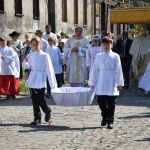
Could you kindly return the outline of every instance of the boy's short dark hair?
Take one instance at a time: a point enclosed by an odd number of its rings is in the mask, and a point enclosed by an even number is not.
[[[36,30],[36,33],[38,33],[42,35],[43,33],[43,31],[41,30]]]
[[[51,25],[49,24],[44,27],[46,28],[51,28]]]
[[[111,44],[113,44],[113,39],[107,36],[106,36],[102,39],[102,43]]]

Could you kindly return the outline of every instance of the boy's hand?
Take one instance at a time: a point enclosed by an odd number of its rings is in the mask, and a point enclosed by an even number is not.
[[[117,85],[117,90],[120,91],[122,90],[122,86],[120,84],[118,87]]]

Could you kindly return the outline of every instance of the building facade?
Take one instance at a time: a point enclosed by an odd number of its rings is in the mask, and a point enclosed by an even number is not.
[[[31,32],[31,33],[38,29],[44,29],[45,25],[46,24],[48,23],[48,19],[47,14],[48,14],[47,9],[47,2],[44,0],[24,0],[26,1],[20,0],[0,0],[0,35],[4,35],[6,36],[14,30],[16,30],[19,32],[23,33],[27,32]]]
[[[92,0],[53,0],[48,0],[48,13],[49,11],[48,18],[50,24],[51,24],[53,31],[54,32],[59,33],[62,31],[70,35],[74,33],[74,29],[76,26],[80,26],[84,28],[84,34],[87,35],[91,34],[92,26],[92,2],[93,4]]]
[[[84,29],[84,34],[88,35],[92,34],[93,25],[92,20],[92,0],[24,0],[26,1],[20,0],[0,0],[0,35],[6,35],[6,36],[14,30],[18,30],[17,31],[22,33],[22,35],[26,32],[30,32],[34,34],[35,30],[40,29],[44,31],[45,25],[49,23],[52,27],[52,31],[58,34],[62,31],[68,33],[66,34],[70,35],[74,33],[74,28],[77,26],[82,26]]]

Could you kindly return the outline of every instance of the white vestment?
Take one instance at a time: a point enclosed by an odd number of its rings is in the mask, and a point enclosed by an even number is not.
[[[56,41],[57,43],[57,38],[56,34],[55,34],[51,32],[49,33],[51,34],[44,33],[42,37],[44,39],[47,41],[49,40],[47,39],[51,37],[54,38]]]
[[[67,67],[66,74],[66,80],[70,83],[84,83],[86,79],[86,52],[89,45],[88,39],[85,37],[79,39],[74,36],[73,36],[69,38],[64,47],[64,54]],[[75,47],[78,47],[79,52],[74,52],[70,51]]]
[[[147,92],[149,92],[150,90],[150,63],[149,63],[146,69],[146,71],[139,84],[139,88],[141,88],[145,90]]]
[[[53,88],[57,87],[57,84],[54,71],[51,60],[49,55],[41,50],[38,52],[33,52],[28,55],[28,59],[29,59],[28,65],[27,66],[27,62],[24,61],[22,64],[24,69],[25,68],[28,66],[28,69],[31,69],[31,71],[26,84],[28,88],[33,88],[37,89],[46,88],[46,80],[48,76],[49,85],[50,83],[51,88]]]
[[[0,75],[13,75],[16,77],[14,78],[19,78],[20,70],[20,64],[18,56],[16,52],[10,47],[6,47],[8,46],[5,47],[0,49],[0,55],[1,57],[0,56],[1,68],[0,66],[1,70],[0,73],[1,73]],[[1,56],[2,57],[4,58],[2,60]]]
[[[60,74],[64,71],[62,71],[63,58],[63,54],[61,53],[59,48],[55,46],[51,46],[49,45],[46,50],[45,52],[48,53],[51,59],[55,73],[56,74]]]
[[[147,54],[149,49],[150,49],[150,35],[149,35],[145,37],[143,36],[139,36],[135,38],[134,39],[130,49],[130,54],[132,55],[132,59],[133,73],[137,76],[139,76],[141,73],[140,74],[138,70],[141,69],[138,67],[141,67],[142,68],[142,63],[140,66],[139,63],[142,62],[143,62],[143,66],[144,65],[147,66],[147,62],[146,65],[144,63],[145,63],[144,60],[145,62],[144,58]],[[145,70],[141,71],[144,72],[145,72]],[[143,69],[144,68],[146,67],[143,67]]]
[[[119,55],[111,51],[109,53],[103,52],[97,55],[95,60],[91,75],[90,76],[89,84],[90,86],[94,86],[95,91],[97,95],[105,95],[112,96],[119,95],[119,91],[117,90],[117,86],[121,85],[122,87],[124,84],[123,75],[122,70],[121,63]]]
[[[86,56],[86,66],[89,67],[90,67],[90,74],[93,67],[95,58],[96,58],[96,55],[102,52],[102,47],[98,46],[93,47],[95,46],[91,46],[87,49]]]
[[[45,39],[41,38],[42,46],[41,50],[42,49],[44,51],[45,51],[49,44],[48,43]]]

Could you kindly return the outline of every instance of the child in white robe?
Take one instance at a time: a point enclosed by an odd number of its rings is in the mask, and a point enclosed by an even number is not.
[[[139,88],[144,89],[145,90],[145,94],[146,93],[150,92],[150,61],[146,69],[146,73],[145,71],[144,75],[141,80],[139,84]]]
[[[45,97],[44,99],[45,94],[46,82],[47,76],[51,87],[52,88],[58,87],[57,86],[57,84],[53,67],[49,55],[41,50],[41,41],[39,37],[36,37],[31,40],[31,46],[33,50],[34,51],[30,53],[27,60],[26,61],[28,61],[28,68],[31,69],[27,82],[27,87],[30,89],[32,102],[33,103],[34,121],[30,123],[32,124],[30,125],[36,125],[41,123],[41,115],[40,108],[42,109],[45,114],[45,121],[48,122],[50,121],[51,117],[51,111],[49,107],[46,102]],[[27,66],[27,62],[24,64],[23,65],[23,69],[25,65],[26,68]]]
[[[112,49],[113,40],[108,37],[106,37],[102,39],[102,42],[103,52],[99,54],[96,56],[92,72],[90,76],[89,84],[95,91],[97,96],[97,100],[102,113],[102,119],[101,126],[105,126],[107,123],[107,128],[110,129],[114,128],[113,127],[114,118],[115,106],[115,100],[119,94],[119,92],[124,84],[123,76],[120,58],[119,55],[113,52],[112,53],[111,47]]]
[[[7,39],[3,37],[0,37],[0,56],[1,62],[0,66],[1,70],[0,75],[0,94],[5,95],[6,95],[6,99],[15,99],[15,95],[18,95],[19,93],[19,81],[20,69],[20,65],[19,58],[16,52],[12,48],[7,46]]]
[[[92,41],[92,45],[88,47],[90,48],[87,49],[86,56],[86,65],[88,73],[90,74],[93,67],[94,61],[96,57],[96,55],[102,52],[101,41],[100,36],[98,35],[93,35]]]
[[[50,57],[51,59],[55,74],[57,82],[58,87],[62,87],[63,83],[63,72],[62,68],[63,62],[63,55],[60,50],[56,45],[55,47],[56,40],[55,42],[55,38],[51,37],[49,37],[48,40],[49,45],[45,51]],[[47,97],[51,96],[50,89],[50,87],[48,81],[47,82],[47,95],[46,95]]]

